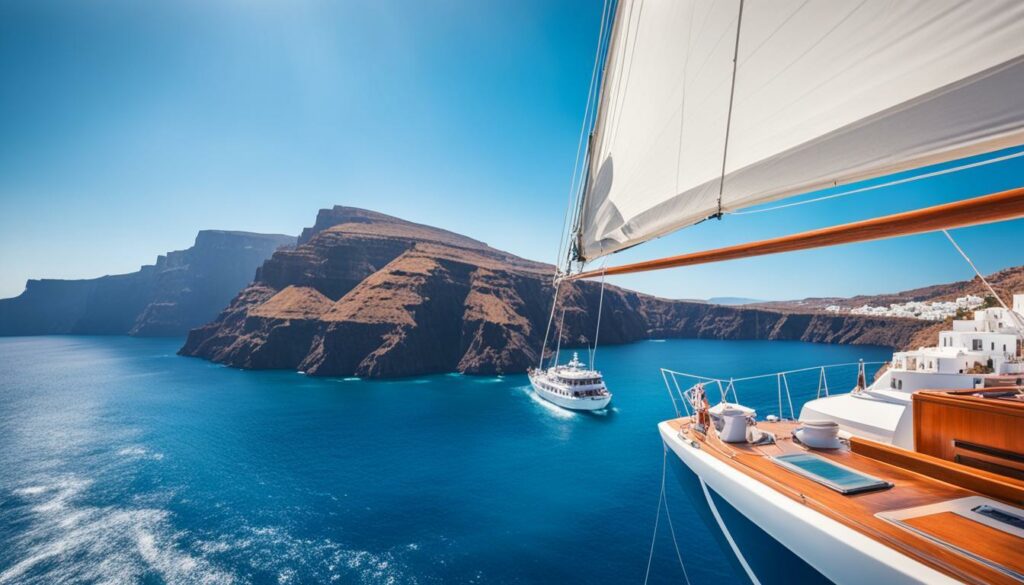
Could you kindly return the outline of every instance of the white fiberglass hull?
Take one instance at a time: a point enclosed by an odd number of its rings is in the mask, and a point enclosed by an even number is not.
[[[694,503],[724,537],[725,547],[735,555],[740,571],[756,584],[791,583],[798,573],[802,582],[832,582],[840,584],[880,583],[893,584],[944,584],[956,581],[790,498],[708,454],[663,422],[658,426],[664,443],[672,452],[673,466],[679,473],[681,483]]]
[[[531,386],[538,395],[546,400],[563,408],[571,410],[586,411],[600,410],[606,408],[612,399],[611,395],[592,397],[585,397],[575,398],[562,395],[548,390],[541,385],[535,382],[531,375]]]

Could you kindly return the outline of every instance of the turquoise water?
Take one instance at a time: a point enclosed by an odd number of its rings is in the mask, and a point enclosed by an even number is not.
[[[655,424],[674,414],[657,368],[663,366],[712,375],[740,376],[810,365],[888,358],[886,349],[777,342],[664,341],[602,348],[597,359],[616,398],[605,415],[571,414],[533,398],[524,376],[489,378],[449,375],[384,382],[311,378],[292,372],[245,372],[174,355],[181,341],[105,337],[0,338],[0,584],[81,582],[150,583],[632,583],[643,582],[660,486],[662,451]],[[673,483],[666,492],[692,583],[733,581],[732,571]],[[683,578],[663,519],[651,572],[651,583],[678,583]],[[742,388],[740,398],[766,414],[775,410],[776,390],[773,381],[757,389]],[[792,387],[797,405],[816,393],[814,377]],[[832,388],[853,386],[853,368]]]

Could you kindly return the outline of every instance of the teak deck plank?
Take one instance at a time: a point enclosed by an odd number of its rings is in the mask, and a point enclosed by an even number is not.
[[[760,421],[757,428],[775,433],[777,440],[776,445],[759,447],[746,444],[728,444],[721,441],[713,434],[706,436],[691,430],[689,419],[681,418],[669,422],[671,426],[707,447],[703,451],[749,475],[754,476],[779,492],[814,509],[818,512],[931,567],[964,582],[983,584],[1003,584],[1018,583],[1006,574],[937,544],[875,516],[879,512],[903,509],[975,495],[973,492],[842,449],[836,450],[812,450],[815,454],[895,484],[890,489],[851,495],[843,495],[809,479],[787,470],[765,457],[808,450],[792,440],[791,433],[799,425],[789,421],[773,423]],[[1009,567],[1009,561],[1001,556],[991,557],[986,550],[987,557]]]
[[[1020,573],[1024,573],[1024,552],[1020,548],[1020,539],[1000,530],[978,523],[953,512],[949,511],[902,520],[907,524],[933,535],[953,545],[986,557],[999,559],[1004,566]]]

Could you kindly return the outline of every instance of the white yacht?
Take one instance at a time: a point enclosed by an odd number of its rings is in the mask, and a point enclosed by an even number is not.
[[[532,386],[539,396],[561,407],[572,410],[598,410],[606,408],[613,396],[607,389],[600,372],[586,367],[578,358],[578,354],[574,352],[571,361],[564,365],[556,365],[546,369],[534,369],[529,372],[529,378]]]

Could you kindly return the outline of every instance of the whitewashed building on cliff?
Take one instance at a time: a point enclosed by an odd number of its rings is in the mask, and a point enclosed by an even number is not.
[[[975,311],[973,319],[953,320],[951,330],[943,331],[939,334],[939,344],[934,347],[923,347],[913,351],[898,352],[893,355],[892,369],[898,371],[952,374],[972,374],[989,373],[1010,375],[1024,373],[1024,364],[1018,356],[1018,325],[1010,311],[1000,307]],[[1024,321],[1024,294],[1016,294],[1013,298],[1013,312],[1017,313],[1016,319]]]
[[[894,353],[889,367],[867,388],[858,388],[849,393],[819,398],[805,403],[800,416],[800,420],[829,420],[837,422],[843,430],[876,440],[906,447],[913,447],[913,392],[923,389],[970,389],[993,385],[1020,385],[1024,380],[1024,360],[1021,356],[1020,331],[1014,328],[1014,315],[1002,307],[976,310],[973,319],[954,320],[951,328],[940,332],[938,346]],[[1012,308],[1018,319],[1024,321],[1024,293],[1013,296]]]

